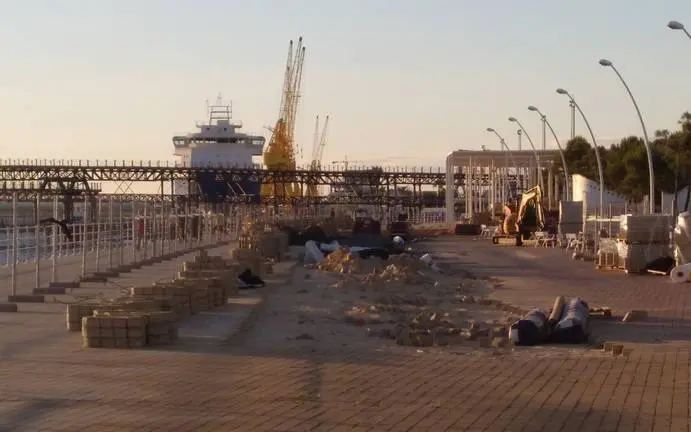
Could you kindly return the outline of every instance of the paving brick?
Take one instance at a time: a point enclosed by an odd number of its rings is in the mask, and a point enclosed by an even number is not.
[[[582,292],[587,301],[612,307],[616,315],[632,309],[648,309],[651,320],[662,319],[651,333],[663,341],[650,347],[637,345],[629,357],[608,357],[596,350],[561,348],[515,349],[494,356],[493,351],[425,349],[398,347],[371,350],[365,347],[328,345],[324,340],[306,341],[304,345],[272,344],[262,340],[286,324],[271,314],[276,306],[271,301],[241,343],[191,353],[175,347],[163,350],[79,350],[78,335],[64,331],[64,308],[52,303],[21,305],[22,313],[0,315],[0,325],[12,330],[0,334],[0,382],[4,383],[0,408],[0,425],[14,431],[57,430],[141,430],[258,431],[347,430],[516,431],[520,430],[571,431],[688,430],[689,394],[689,350],[678,341],[686,337],[677,324],[686,317],[683,288],[658,287],[655,277],[640,277],[646,286],[629,286],[631,278],[609,275],[597,280],[595,270],[562,257],[549,258],[560,251],[523,248],[523,256],[514,257],[515,248],[482,249],[476,241],[469,245],[453,242],[432,246],[433,251],[472,249],[480,254],[497,255],[487,266],[506,275],[505,288],[494,293],[498,296],[549,305],[557,294],[572,295]],[[150,268],[119,275],[123,285],[145,280],[153,274]],[[558,275],[551,267],[563,262],[576,270]],[[173,261],[157,264],[160,273],[176,266]],[[103,292],[116,292],[118,288],[99,288]],[[97,290],[95,283],[79,290]],[[651,300],[660,306],[642,307]],[[32,290],[30,273],[26,287]],[[628,297],[641,294],[643,300]]]

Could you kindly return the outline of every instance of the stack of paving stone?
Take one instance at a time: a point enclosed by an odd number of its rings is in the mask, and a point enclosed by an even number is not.
[[[83,318],[89,316],[93,315],[94,311],[98,310],[102,311],[139,312],[153,310],[157,307],[156,302],[149,299],[134,298],[128,297],[124,297],[116,300],[99,303],[80,303],[67,305],[66,318],[67,329],[70,331],[78,331],[82,330]]]
[[[157,283],[147,286],[136,286],[130,288],[130,293],[132,298],[141,298],[150,300],[159,310],[171,310],[179,317],[190,316],[190,295],[188,287],[178,284],[173,280],[165,283]]]
[[[147,345],[147,316],[143,314],[138,314],[123,312],[117,313],[97,312],[92,316],[82,317],[82,332],[83,346],[91,348],[140,348]]]
[[[157,282],[149,286],[138,286],[130,288],[129,295],[105,302],[90,304],[72,304],[67,306],[67,328],[72,331],[82,331],[84,346],[89,347],[118,348],[131,348],[172,343],[177,339],[177,321],[183,317],[226,304],[228,297],[237,294],[237,276],[240,270],[246,268],[244,264],[209,255],[205,252],[200,252],[194,259],[183,263],[181,270],[175,279]],[[258,251],[252,250],[259,256]]]

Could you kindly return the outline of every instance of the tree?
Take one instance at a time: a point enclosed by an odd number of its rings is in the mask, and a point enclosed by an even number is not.
[[[640,202],[649,191],[649,175],[647,154],[643,140],[635,136],[629,136],[614,144],[610,148],[598,147],[602,160],[605,186],[610,189],[627,197],[634,202]],[[664,129],[656,130],[651,147],[656,189],[669,193],[682,188],[691,183],[691,112],[684,112],[678,121],[679,129],[674,131]],[[589,142],[584,137],[575,137],[566,144],[565,155],[571,174],[581,174],[595,181],[599,180],[595,153]],[[555,172],[562,172],[561,163],[557,162],[555,166]]]

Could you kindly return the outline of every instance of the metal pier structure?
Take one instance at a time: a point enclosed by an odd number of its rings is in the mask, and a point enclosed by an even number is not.
[[[324,196],[278,197],[262,197],[262,203],[270,205],[293,204],[299,205],[360,204],[422,206],[422,187],[442,188],[448,178],[440,169],[426,169],[420,168],[384,170],[372,167],[343,170],[320,170],[300,169],[292,171],[276,171],[253,168],[214,166],[204,167],[179,166],[164,162],[98,160],[94,161],[38,160],[0,160],[0,200],[7,201],[18,195],[20,200],[34,200],[38,197],[59,197],[66,209],[71,209],[75,200],[98,196],[109,197],[118,201],[166,200],[192,202],[215,202],[248,203],[250,198],[242,193],[222,196],[207,196],[199,192],[191,192],[186,196],[167,194],[142,194],[133,190],[132,185],[138,182],[159,183],[161,192],[166,189],[172,191],[174,182],[187,182],[190,186],[187,191],[195,191],[194,185],[202,177],[214,176],[217,181],[236,186],[245,180],[259,181],[272,184],[289,183],[299,184],[306,191],[309,185],[326,186],[333,192]],[[453,176],[454,190],[465,185],[465,172],[458,172]],[[491,179],[486,174],[476,173],[473,183],[488,185]],[[105,183],[113,184],[116,194],[106,195],[101,192]],[[399,187],[407,187],[409,194],[399,194]],[[332,193],[337,190],[353,193]],[[238,190],[237,186],[225,190]]]
[[[558,150],[539,150],[535,152],[531,150],[513,151],[477,151],[459,150],[451,153],[446,157],[445,192],[445,219],[447,223],[454,223],[457,219],[456,201],[458,197],[456,193],[458,186],[463,188],[465,216],[470,219],[474,213],[485,212],[496,203],[503,203],[515,197],[522,191],[539,184],[538,161],[546,179],[545,190],[546,205],[551,209],[556,206],[563,194],[564,179],[555,177],[552,168],[553,163],[560,159]],[[457,182],[461,179],[472,178],[470,182]]]

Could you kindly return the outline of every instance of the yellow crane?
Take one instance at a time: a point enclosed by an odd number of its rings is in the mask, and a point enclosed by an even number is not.
[[[279,171],[292,171],[296,169],[296,162],[294,140],[294,132],[299,102],[305,51],[301,36],[296,44],[291,40],[289,44],[289,48],[285,71],[283,88],[278,120],[272,130],[271,138],[263,156],[264,164],[268,170]],[[262,184],[261,196],[281,196],[294,197],[300,195],[299,186],[289,178],[278,182]]]
[[[319,116],[316,116],[314,135],[313,142],[312,158],[310,166],[310,171],[321,171],[321,164],[323,156],[323,152],[326,145],[328,127],[329,123],[329,114],[325,118],[323,126],[320,132],[320,123]],[[307,196],[314,197],[319,195],[318,187],[316,183],[316,179],[311,179],[311,180],[307,188]]]

